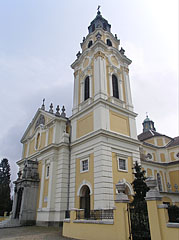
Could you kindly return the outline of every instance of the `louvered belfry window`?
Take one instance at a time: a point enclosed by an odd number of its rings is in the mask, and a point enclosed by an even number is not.
[[[89,83],[90,85],[89,81],[89,77],[90,76],[86,77],[84,85],[84,100],[87,100],[89,97],[89,86],[90,88]]]
[[[118,80],[116,76],[114,75],[112,75],[112,81],[113,93],[113,97],[118,98],[119,100],[119,95],[118,84]]]

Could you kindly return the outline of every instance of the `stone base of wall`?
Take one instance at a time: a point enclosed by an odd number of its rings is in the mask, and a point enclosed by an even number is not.
[[[36,224],[36,226],[43,226],[47,227],[51,226],[58,227],[63,225],[63,222],[51,221],[37,221]]]

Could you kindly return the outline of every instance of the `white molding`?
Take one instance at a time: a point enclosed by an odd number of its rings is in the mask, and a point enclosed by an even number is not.
[[[87,185],[89,187],[90,191],[90,195],[94,194],[93,193],[92,187],[90,182],[89,182],[85,180],[83,180],[83,181],[80,185],[77,192],[77,196],[80,196],[80,192],[83,186]]]
[[[40,191],[39,205],[39,209],[43,208],[42,207],[43,196],[44,186],[44,181],[45,167],[45,163],[44,165],[43,163],[42,168],[41,182]]]

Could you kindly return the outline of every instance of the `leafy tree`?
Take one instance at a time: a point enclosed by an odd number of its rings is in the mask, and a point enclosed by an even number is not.
[[[8,159],[5,158],[1,160],[0,165],[0,215],[3,215],[5,211],[8,212],[10,212],[12,207],[12,201],[10,195],[10,166],[8,162]]]
[[[146,194],[149,190],[149,189],[146,184],[145,182],[146,178],[145,175],[145,171],[143,170],[142,172],[141,167],[136,161],[134,168],[133,167],[134,171],[135,178],[134,181],[132,183],[135,195],[134,194],[134,199],[133,204],[143,201],[145,201]]]

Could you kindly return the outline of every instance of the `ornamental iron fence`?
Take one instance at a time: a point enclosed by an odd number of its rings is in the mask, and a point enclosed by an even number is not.
[[[109,219],[113,219],[114,218],[113,209],[104,209],[94,210],[90,210],[90,213],[88,217],[85,217],[85,211],[80,209],[78,210],[76,210],[76,219],[78,220],[82,219],[97,220]]]

